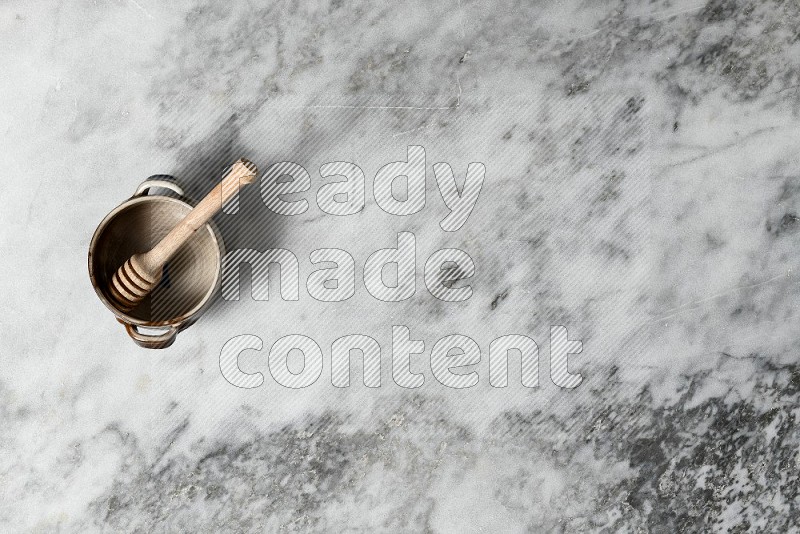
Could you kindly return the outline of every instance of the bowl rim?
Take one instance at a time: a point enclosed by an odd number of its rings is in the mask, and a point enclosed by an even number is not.
[[[190,210],[194,207],[188,202],[177,198],[160,195],[142,195],[133,197],[122,203],[106,215],[96,228],[89,245],[88,258],[89,277],[95,292],[106,307],[122,322],[145,327],[167,327],[174,326],[178,327],[191,320],[209,304],[220,283],[224,250],[224,246],[221,236],[212,221],[207,222],[204,227],[216,245],[217,256],[216,261],[217,265],[213,282],[201,300],[190,310],[174,318],[162,321],[146,321],[132,316],[118,309],[107,299],[99,285],[93,264],[93,256],[99,237],[111,221],[122,212],[138,204],[148,202],[165,202],[178,204]]]

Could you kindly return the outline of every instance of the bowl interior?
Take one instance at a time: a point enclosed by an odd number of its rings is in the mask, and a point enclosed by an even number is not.
[[[109,281],[118,268],[133,254],[147,252],[187,215],[191,209],[187,204],[171,198],[153,196],[134,199],[104,222],[98,230],[95,239],[90,261],[95,283],[110,307],[119,315],[134,319],[141,323],[165,324],[178,322],[193,314],[212,296],[218,282],[221,263],[221,251],[214,231],[207,225],[195,232],[165,266],[161,282],[152,293],[134,309],[126,313],[117,310],[111,303],[108,290]]]

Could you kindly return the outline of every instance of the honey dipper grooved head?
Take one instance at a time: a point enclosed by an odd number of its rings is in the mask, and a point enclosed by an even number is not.
[[[152,291],[159,281],[151,276],[140,266],[139,255],[135,255],[129,259],[115,272],[109,285],[110,293],[115,305],[122,311],[127,312],[134,308]]]

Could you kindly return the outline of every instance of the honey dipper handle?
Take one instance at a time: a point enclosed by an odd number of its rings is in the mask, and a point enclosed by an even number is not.
[[[225,176],[178,225],[173,228],[157,245],[142,257],[142,266],[151,274],[160,273],[162,267],[189,238],[193,233],[211,219],[223,206],[226,202],[236,195],[240,188],[255,181],[257,169],[253,163],[245,159],[240,159],[233,164]]]

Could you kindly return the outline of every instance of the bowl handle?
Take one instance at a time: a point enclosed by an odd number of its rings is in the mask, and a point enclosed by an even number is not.
[[[171,176],[165,175],[154,175],[147,179],[138,186],[133,196],[136,197],[143,195],[151,188],[158,187],[168,189],[183,197],[185,196],[183,189],[175,183],[161,178],[172,178]]]
[[[147,335],[140,332],[135,324],[125,323],[126,331],[136,344],[144,348],[151,349],[161,349],[169,347],[173,343],[178,332],[178,328],[174,326],[168,327],[167,331],[161,334],[155,335]]]

